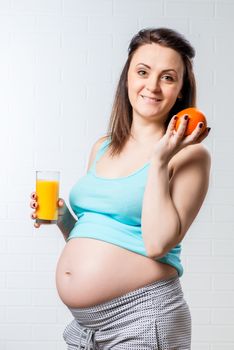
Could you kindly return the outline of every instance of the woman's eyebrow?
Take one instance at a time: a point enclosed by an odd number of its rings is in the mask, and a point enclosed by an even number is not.
[[[177,71],[176,70],[172,68],[170,68],[162,70],[163,74],[165,72],[170,72],[171,71],[176,73],[177,75]],[[150,69],[152,68],[148,65],[144,63],[139,63],[135,66],[142,65]]]
[[[151,67],[146,64],[142,63],[139,63],[135,66],[142,65],[143,65],[150,69]]]

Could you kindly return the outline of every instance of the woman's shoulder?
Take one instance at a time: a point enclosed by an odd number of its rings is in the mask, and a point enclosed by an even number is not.
[[[90,169],[91,165],[93,162],[96,156],[98,151],[103,143],[103,142],[107,140],[109,136],[108,135],[104,135],[106,136],[103,136],[98,139],[97,140],[92,146],[88,161],[87,170],[88,171]]]
[[[172,163],[173,172],[177,169],[185,164],[185,163],[193,161],[193,162],[197,161],[201,165],[205,166],[209,169],[211,165],[211,155],[209,150],[204,144],[200,143],[197,144],[189,145],[184,148],[176,154],[173,158],[171,163]]]
[[[92,147],[92,152],[93,150],[95,154],[96,153],[100,147],[104,142],[105,141],[110,137],[107,135],[105,135],[101,137],[96,140]]]

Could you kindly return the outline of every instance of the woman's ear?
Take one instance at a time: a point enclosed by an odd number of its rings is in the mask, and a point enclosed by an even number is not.
[[[177,97],[178,99],[182,99],[183,97],[181,91]]]

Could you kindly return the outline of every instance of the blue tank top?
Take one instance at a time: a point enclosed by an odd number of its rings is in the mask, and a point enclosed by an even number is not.
[[[70,204],[72,209],[77,216],[78,220],[71,231],[67,240],[78,237],[82,237],[91,238],[104,241],[121,247],[142,255],[147,256],[147,254],[142,236],[141,225],[142,204],[147,177],[147,171],[150,163],[148,162],[141,168],[127,176],[115,178],[107,178],[101,177],[96,174],[96,163],[104,153],[110,141],[108,137],[102,144],[97,153],[95,159],[88,172],[83,176],[79,180],[72,188],[69,197]],[[183,273],[183,268],[180,261],[181,245],[179,244],[172,249],[163,257],[155,260],[171,265],[177,269],[180,278]]]

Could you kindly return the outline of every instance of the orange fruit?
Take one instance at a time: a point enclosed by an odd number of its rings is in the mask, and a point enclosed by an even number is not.
[[[201,129],[201,133],[203,133],[205,130],[207,126],[207,121],[205,115],[198,109],[194,107],[190,107],[182,110],[178,113],[177,114],[178,119],[176,121],[175,128],[176,132],[181,122],[183,119],[184,115],[188,114],[187,125],[187,126],[185,130],[184,136],[186,136],[190,135],[197,126],[198,123],[203,122],[203,125]]]

